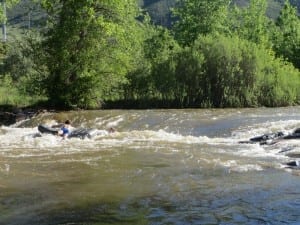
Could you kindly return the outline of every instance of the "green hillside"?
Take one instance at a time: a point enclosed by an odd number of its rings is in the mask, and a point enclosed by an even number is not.
[[[21,0],[20,3],[15,6],[11,9],[7,9],[8,23],[9,25],[14,27],[25,28],[39,27],[44,25],[45,21],[45,17],[46,15],[42,10],[39,5],[39,4],[35,3],[31,0]]]
[[[22,0],[19,4],[12,9],[9,9],[7,13],[8,17],[8,24],[13,27],[24,28],[39,27],[43,26],[45,19],[45,15],[42,11],[38,4],[35,3],[31,0]],[[170,27],[172,23],[171,14],[170,10],[175,6],[177,0],[139,0],[139,4],[149,13],[154,23],[165,26]],[[268,16],[272,18],[276,18],[285,0],[268,0]],[[249,3],[249,0],[233,0],[233,4],[243,7]],[[293,5],[298,7],[299,12],[300,10],[300,1],[296,0],[290,0]]]
[[[142,5],[149,13],[155,24],[159,24],[165,26],[170,26],[171,24],[171,16],[170,9],[175,6],[176,2],[176,0],[144,0]],[[269,17],[274,18],[278,16],[279,12],[283,5],[284,1],[285,0],[268,0],[268,9],[267,13]],[[249,4],[249,0],[233,0],[233,4],[235,4],[238,6],[243,7],[248,5]],[[298,11],[300,12],[300,1],[298,0],[291,0],[291,4],[298,7]]]

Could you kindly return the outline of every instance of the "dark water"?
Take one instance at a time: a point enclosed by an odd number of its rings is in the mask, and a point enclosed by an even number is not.
[[[293,160],[288,155],[298,156],[300,152],[300,140],[291,140],[271,145],[261,146],[257,144],[241,144],[237,142],[261,134],[279,131],[289,133],[300,126],[299,107],[283,108],[195,110],[91,111],[69,112],[54,114],[45,114],[13,126],[0,128],[0,224],[15,225],[47,225],[62,224],[66,225],[143,224],[159,225],[178,224],[300,224],[300,170],[285,169],[284,163]],[[53,124],[70,118],[74,127],[92,127],[98,129],[99,135],[92,139],[72,139],[62,141],[59,137],[48,135],[38,135],[37,125],[41,123]],[[106,134],[105,129],[114,126],[118,131],[112,134]]]

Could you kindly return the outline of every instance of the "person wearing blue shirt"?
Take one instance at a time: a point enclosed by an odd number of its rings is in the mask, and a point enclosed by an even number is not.
[[[58,133],[58,134],[64,138],[66,138],[69,134],[70,133],[69,129],[70,125],[70,121],[68,120],[66,120],[63,126]]]

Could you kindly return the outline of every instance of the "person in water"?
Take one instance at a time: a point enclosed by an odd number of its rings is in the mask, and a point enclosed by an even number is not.
[[[107,129],[108,133],[112,133],[116,132],[116,129],[113,127],[111,127]]]
[[[58,135],[63,136],[61,137],[65,138],[69,135],[70,131],[69,130],[70,124],[71,124],[69,120],[66,120],[64,124],[58,132]]]

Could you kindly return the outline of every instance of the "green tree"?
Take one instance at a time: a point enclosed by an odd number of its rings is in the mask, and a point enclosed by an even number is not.
[[[155,35],[157,31],[156,27],[151,24],[151,20],[149,14],[145,14],[139,18],[142,22],[140,29],[135,31],[136,33],[135,39],[139,39],[142,41],[140,42],[141,46],[140,51],[135,52],[133,55],[135,55],[135,63],[136,65],[134,69],[128,72],[126,76],[127,82],[122,86],[123,94],[119,96],[121,101],[122,98],[126,101],[136,101],[137,99],[142,100],[146,100],[150,98],[154,92],[153,89],[153,80],[151,77],[151,70],[152,64],[150,58],[146,56],[145,51],[146,53],[149,46],[149,51],[156,51],[156,49],[153,49],[152,46],[148,45],[149,40]]]
[[[21,0],[3,0],[1,1],[0,14],[0,20],[2,24],[2,29],[3,41],[5,42],[7,38],[6,35],[7,35],[6,32],[6,25],[7,19],[6,10],[7,8],[11,8],[11,7],[16,4]]]
[[[224,27],[224,21],[226,21],[227,11],[228,5],[229,7],[230,0],[179,0],[176,7],[174,8],[173,13],[174,16],[177,20],[174,25],[174,29],[176,40],[181,44],[186,45],[190,45],[196,40],[199,35],[204,35],[212,33],[216,33],[220,32],[223,33]]]
[[[196,41],[193,47],[194,51],[197,51],[203,55],[202,74],[204,75],[198,76],[199,82],[195,79],[194,86],[198,83],[199,87],[203,94],[198,105],[204,105],[216,107],[233,107],[266,106],[284,106],[294,104],[299,100],[300,88],[299,90],[300,75],[298,70],[288,63],[276,57],[262,46],[236,36],[228,37],[220,35],[216,36],[209,35],[199,37]]]
[[[6,23],[6,19],[7,19],[5,14],[6,8],[6,7],[9,8],[13,7],[16,4],[21,0],[1,0],[0,15],[0,22],[2,23]]]
[[[277,56],[281,56],[290,62],[292,62],[294,66],[300,69],[300,20],[297,14],[296,8],[294,7],[286,0],[283,8],[280,13],[280,15],[276,21],[277,29],[274,35],[274,48]]]
[[[178,44],[171,35],[169,31],[161,27],[156,30],[156,33],[146,41],[145,46],[145,54],[147,59],[150,60],[152,66],[151,71],[153,85],[155,89],[154,89],[156,93],[160,93],[158,97],[164,100],[169,99],[174,93],[174,83],[175,79],[174,74],[174,68],[175,62],[174,60],[176,53],[180,51]]]
[[[7,49],[5,45],[5,42],[7,38],[6,35],[6,25],[7,21],[6,8],[10,8],[12,7],[20,1],[21,0],[1,0],[0,5],[0,22],[2,25],[2,35],[3,43],[0,44],[0,60],[1,60],[6,57]]]
[[[135,67],[135,55],[139,50],[140,44],[135,31],[139,29],[136,19],[138,12],[138,8],[135,0],[121,1],[113,0],[43,0],[43,5],[50,17],[49,21],[50,23],[49,31],[45,35],[44,49],[46,53],[45,62],[49,70],[49,76],[44,81],[46,93],[52,103],[58,106],[69,106],[88,107],[97,106],[99,102],[107,97],[111,97],[118,93],[118,86],[122,83],[126,82],[125,75]]]
[[[235,107],[255,105],[257,104],[255,100],[255,87],[257,64],[257,60],[255,53],[257,48],[255,44],[242,39],[236,36],[232,37],[220,36],[214,36],[210,35],[205,37],[200,37],[195,43],[194,48],[196,49],[204,55],[204,59],[203,70],[205,75],[201,81],[201,88],[203,91],[202,104],[209,105],[215,107]]]
[[[172,95],[172,89],[173,87],[172,82],[174,79],[174,75],[172,72],[170,61],[179,50],[180,48],[178,44],[167,29],[162,27],[156,27],[148,24],[145,31],[146,37],[145,36],[143,55],[139,61],[139,65],[136,70],[128,74],[129,83],[124,87],[125,91],[125,99],[130,100],[140,100],[147,101],[155,99],[160,101],[168,99],[169,95]]]
[[[269,41],[269,35],[268,28],[271,22],[266,16],[267,4],[267,0],[250,0],[250,4],[246,7],[242,8],[234,7],[231,9],[230,16],[229,20],[227,20],[230,24],[231,31],[235,34],[242,38],[253,42],[257,44],[262,44],[268,47],[270,46]]]
[[[202,98],[205,97],[204,93],[205,89],[203,87],[203,82],[205,79],[206,74],[204,72],[204,55],[193,46],[191,47],[186,47],[176,55],[176,62],[175,73],[174,71],[176,81],[174,90],[176,90],[174,94],[176,102],[180,103],[180,107],[207,107],[208,105],[201,104],[206,101]]]

